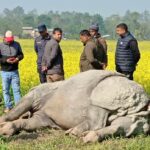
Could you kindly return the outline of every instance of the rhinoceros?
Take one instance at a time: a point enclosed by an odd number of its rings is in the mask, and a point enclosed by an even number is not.
[[[144,91],[143,87],[134,81],[129,80],[123,75],[116,72],[111,71],[97,70],[90,70],[76,75],[66,80],[53,83],[47,83],[39,85],[31,89],[12,110],[8,113],[0,117],[0,134],[10,136],[22,130],[30,131],[45,127],[66,130],[66,134],[72,134],[82,138],[84,142],[93,142],[97,140],[101,141],[109,136],[116,136],[121,135],[127,137],[134,135],[141,134],[141,133],[145,134],[149,133],[149,117],[150,111],[148,111],[149,99],[148,95]],[[24,119],[19,117],[28,112],[29,110],[31,114],[30,118]]]

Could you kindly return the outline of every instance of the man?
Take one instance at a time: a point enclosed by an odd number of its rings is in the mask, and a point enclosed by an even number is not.
[[[107,54],[107,44],[105,39],[101,37],[101,34],[99,32],[99,25],[97,23],[93,24],[95,23],[91,24],[90,28],[89,26],[89,31],[93,39],[97,45],[101,47],[101,49],[105,51],[106,55],[105,54],[106,57],[104,59],[104,68],[106,68],[108,63]]]
[[[2,78],[3,94],[5,104],[5,108],[4,112],[8,113],[7,112],[11,109],[12,109],[13,105],[11,101],[10,88],[10,86],[12,86],[14,99],[16,105],[18,103],[21,97],[20,88],[20,80],[18,71],[18,67],[19,61],[23,59],[24,56],[23,55],[21,47],[19,43],[15,41],[14,40],[14,36],[13,36],[11,31],[7,31],[5,34],[5,35],[4,39],[2,43],[0,43],[0,56],[1,74]]]
[[[62,52],[61,48],[59,44],[62,38],[62,30],[59,28],[54,28],[52,37],[50,41],[48,41],[45,47],[45,49],[42,61],[42,71],[46,72],[47,83],[48,82],[53,82],[57,81],[64,80],[64,76],[63,61]]]
[[[85,46],[80,58],[80,70],[81,72],[86,71],[92,69],[104,69],[104,59],[106,56],[105,52],[101,50],[101,48],[97,46],[95,42],[93,40],[91,36],[89,31],[87,30],[82,30],[80,33],[80,39],[81,41],[84,45]]]
[[[37,70],[39,74],[39,78],[41,83],[47,82],[46,81],[46,76],[45,72],[42,72],[42,67],[41,62],[42,64],[42,59],[44,52],[45,46],[47,42],[48,41],[49,41],[51,37],[50,36],[47,31],[47,28],[45,24],[40,24],[38,27],[38,31],[40,35],[40,36],[35,39],[35,43],[34,45],[35,51],[37,55]]]
[[[140,58],[140,54],[137,41],[131,34],[128,30],[128,26],[124,23],[120,23],[122,24],[117,25],[116,30],[116,32],[120,37],[117,44],[115,58],[116,67],[116,71],[126,75],[130,80],[133,80],[133,74],[136,68],[136,66]]]

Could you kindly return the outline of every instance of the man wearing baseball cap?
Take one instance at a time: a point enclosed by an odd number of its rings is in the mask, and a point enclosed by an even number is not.
[[[19,101],[21,97],[20,88],[20,79],[19,75],[18,68],[19,61],[23,59],[24,56],[20,45],[18,42],[14,41],[14,37],[12,33],[12,31],[7,31],[5,34],[4,39],[2,43],[0,43],[0,58],[1,72],[3,91],[3,96],[5,104],[5,108],[4,112],[8,113],[7,112],[13,107],[13,103],[11,101],[10,86],[12,87],[14,99],[15,104],[17,104]]]
[[[92,23],[89,28],[89,31],[92,37],[96,44],[96,45],[101,47],[101,50],[105,52],[105,58],[101,61],[104,63],[104,67],[103,68],[105,69],[107,65],[108,62],[107,57],[107,44],[104,38],[102,38],[100,33],[99,32],[99,25],[96,23]]]
[[[35,39],[34,48],[37,55],[37,70],[39,74],[40,81],[41,83],[45,83],[46,81],[46,73],[42,71],[42,67],[41,62],[42,64],[42,59],[44,52],[45,46],[48,40],[49,41],[51,38],[49,34],[48,34],[46,25],[44,24],[39,24],[38,27],[38,31],[40,35],[40,36]]]

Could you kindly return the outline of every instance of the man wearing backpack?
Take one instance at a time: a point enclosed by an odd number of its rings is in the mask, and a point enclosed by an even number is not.
[[[104,64],[104,68],[103,66],[104,70],[107,66],[108,61],[107,54],[107,44],[105,39],[101,37],[101,34],[99,32],[99,25],[97,23],[93,24],[95,23],[91,24],[90,28],[89,26],[89,31],[91,36],[95,42],[97,46],[100,46],[102,51],[106,52],[105,53]]]

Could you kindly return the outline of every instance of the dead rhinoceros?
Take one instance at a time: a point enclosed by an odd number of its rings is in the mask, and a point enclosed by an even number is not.
[[[29,131],[44,127],[56,128],[61,129],[67,130],[66,133],[73,134],[77,136],[81,136],[86,135],[83,138],[84,142],[93,141],[97,140],[97,139],[101,140],[107,136],[112,135],[122,135],[127,137],[141,133],[148,133],[149,129],[149,124],[148,119],[149,115],[149,111],[147,111],[147,107],[149,102],[149,99],[141,85],[129,80],[121,74],[114,72],[109,71],[105,71],[91,70],[77,75],[67,80],[53,83],[42,84],[32,89],[29,93],[24,96],[18,105],[7,114],[0,118],[0,134],[7,135],[14,135],[17,131],[24,130]],[[30,118],[26,119],[22,119],[19,117],[28,111],[29,111],[33,114]]]

